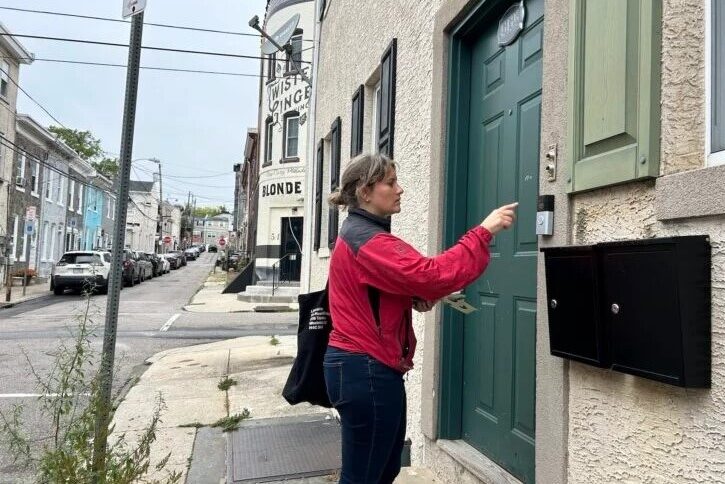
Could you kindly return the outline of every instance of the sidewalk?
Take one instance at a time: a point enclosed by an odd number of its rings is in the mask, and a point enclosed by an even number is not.
[[[280,395],[297,351],[295,335],[273,337],[253,336],[159,352],[147,360],[149,367],[119,405],[114,415],[115,435],[126,433],[127,441],[134,442],[151,420],[159,393],[166,404],[151,452],[152,467],[170,452],[171,456],[164,471],[148,477],[162,480],[170,471],[180,471],[188,484],[222,484],[230,473],[229,454],[235,433],[223,433],[212,425],[221,423],[220,419],[244,416],[239,424],[243,430],[253,427],[275,430],[278,422],[311,421],[336,423],[330,410],[306,404],[291,406]],[[239,308],[220,294],[222,283],[218,274],[213,274],[193,299],[191,306],[202,306],[205,313],[214,308]],[[436,482],[429,471],[415,468],[405,468],[397,480],[396,484],[431,483]],[[297,478],[283,481],[289,484],[327,484],[338,481],[336,476],[327,476]],[[274,446],[283,449],[285,442],[273,441]],[[266,316],[259,313],[260,321]],[[275,457],[288,455],[276,453]],[[228,385],[219,385],[226,380]]]
[[[26,288],[26,293],[23,297],[23,287],[19,281],[14,281],[12,288],[10,301],[6,303],[5,298],[7,287],[3,285],[0,289],[0,309],[6,307],[10,307],[20,303],[51,295],[52,293],[49,289],[49,283],[44,281],[40,283],[28,285]]]
[[[279,307],[280,303],[255,303],[239,301],[236,293],[226,294],[221,294],[227,283],[227,274],[217,268],[217,272],[211,274],[201,288],[194,296],[184,310],[192,312],[232,313],[239,312],[253,312],[256,307]],[[293,311],[298,308],[298,304],[288,304]]]

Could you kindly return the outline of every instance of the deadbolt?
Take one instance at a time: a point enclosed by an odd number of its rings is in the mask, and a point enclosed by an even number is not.
[[[611,312],[616,315],[617,314],[618,314],[620,310],[620,306],[618,304],[614,303],[611,307]]]
[[[558,305],[558,301],[556,299],[552,299],[550,302],[550,306],[552,309],[556,309]]]

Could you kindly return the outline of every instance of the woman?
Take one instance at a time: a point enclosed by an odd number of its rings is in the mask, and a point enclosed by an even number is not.
[[[333,326],[324,362],[325,380],[330,401],[340,414],[342,426],[342,471],[339,483],[392,483],[399,472],[406,429],[406,399],[403,375],[412,368],[416,341],[411,322],[411,307],[421,312],[430,310],[437,300],[463,288],[481,275],[489,262],[488,245],[493,235],[512,224],[515,218],[515,203],[493,211],[481,224],[464,235],[456,245],[437,257],[424,257],[408,244],[390,233],[390,216],[400,212],[402,189],[397,181],[395,162],[382,155],[362,155],[353,160],[343,173],[341,189],[330,196],[329,204],[348,208],[349,215],[342,225],[330,263],[329,284],[329,301]]]

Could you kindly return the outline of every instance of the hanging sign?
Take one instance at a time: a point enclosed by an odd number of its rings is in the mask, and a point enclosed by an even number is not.
[[[525,17],[525,10],[524,1],[522,0],[509,7],[500,19],[497,34],[498,45],[503,47],[512,44],[518,37],[524,27]]]

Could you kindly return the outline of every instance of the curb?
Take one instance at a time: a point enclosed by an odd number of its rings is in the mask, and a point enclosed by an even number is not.
[[[42,293],[37,295],[27,296],[23,299],[17,301],[5,302],[0,302],[0,310],[3,309],[10,308],[32,301],[45,298],[49,298],[53,295],[51,294]]]

